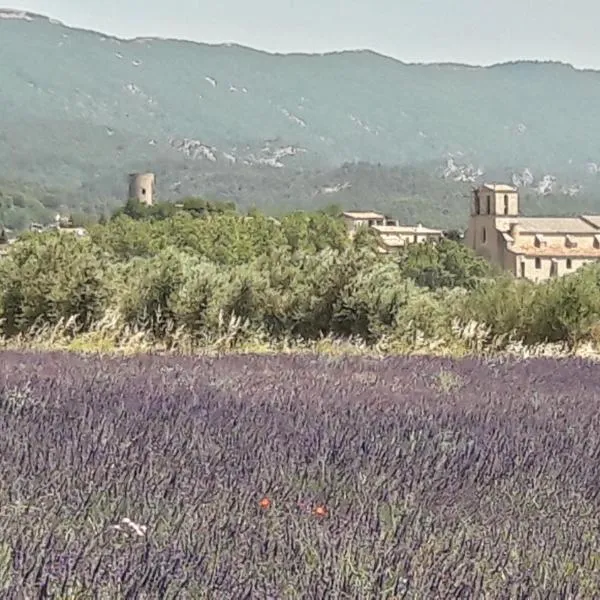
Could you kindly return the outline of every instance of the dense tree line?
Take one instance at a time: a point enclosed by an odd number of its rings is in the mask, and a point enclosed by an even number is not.
[[[92,226],[84,239],[64,233],[25,234],[0,261],[0,307],[1,331],[4,336],[28,335],[44,327],[64,326],[81,333],[92,330],[110,314],[113,329],[122,333],[141,331],[166,344],[183,339],[198,346],[226,337],[231,345],[253,341],[315,340],[328,336],[359,339],[370,344],[385,342],[407,347],[417,344],[469,344],[477,328],[477,345],[501,345],[517,339],[530,344],[559,340],[572,344],[595,337],[600,319],[600,270],[593,265],[566,277],[536,285],[499,273],[459,242],[444,239],[439,245],[412,245],[391,256],[378,253],[372,232],[365,230],[350,241],[342,221],[328,212],[293,212],[278,220],[256,212],[242,216],[227,206],[204,206],[190,201],[186,209],[163,215],[158,208],[130,215],[123,211],[104,223]]]
[[[464,228],[468,218],[472,183],[452,180],[441,176],[444,165],[437,161],[420,164],[396,166],[362,162],[346,163],[336,168],[293,167],[298,156],[284,169],[215,164],[204,160],[201,170],[190,168],[190,162],[162,161],[158,165],[151,161],[158,183],[155,198],[170,198],[174,193],[180,198],[199,193],[217,206],[223,198],[233,201],[240,210],[246,211],[252,207],[276,217],[297,209],[317,211],[332,199],[345,209],[364,208],[368,198],[368,208],[392,215],[405,224],[423,223],[428,226],[443,228]],[[98,163],[98,144],[92,143],[95,158],[84,161],[83,171],[73,179],[73,172],[65,175],[65,180],[58,187],[52,184],[56,169],[45,178],[37,167],[35,174],[37,185],[9,170],[14,180],[0,179],[0,224],[14,231],[27,229],[31,222],[51,223],[57,213],[73,215],[77,223],[107,218],[117,207],[121,207],[128,186],[124,177],[114,175],[123,172],[123,163],[102,167]],[[521,188],[521,209],[524,215],[567,215],[596,213],[600,199],[600,188],[594,175],[582,174],[578,181],[585,189],[567,200],[558,184],[553,193],[541,194],[532,189]],[[507,173],[502,170],[486,173],[486,179],[506,179]],[[558,181],[572,181],[572,177],[555,171]],[[130,151],[143,163],[142,149]],[[167,214],[173,207],[165,202],[160,208]],[[529,166],[538,176],[546,171]],[[327,188],[340,190],[332,194],[324,192]]]

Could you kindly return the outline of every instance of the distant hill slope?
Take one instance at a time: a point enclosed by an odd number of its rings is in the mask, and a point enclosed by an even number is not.
[[[444,204],[444,197],[464,194],[466,184],[486,177],[510,179],[550,198],[559,210],[596,203],[600,157],[600,74],[556,63],[516,63],[483,68],[455,65],[410,65],[366,51],[316,55],[273,55],[233,45],[216,46],[159,39],[120,40],[94,32],[73,29],[37,15],[0,8],[0,177],[62,189],[85,200],[92,211],[122,199],[127,171],[148,168],[158,172],[161,195],[196,193],[231,197],[245,204],[278,205],[285,201],[303,206],[326,201],[394,205],[406,182],[394,183],[389,190],[377,189],[375,201],[349,192],[362,185],[339,180],[337,169],[344,162],[370,161],[388,173],[398,166],[414,166],[424,187],[414,191],[427,215],[449,213],[441,220],[464,221],[464,214],[453,212],[455,204]]]

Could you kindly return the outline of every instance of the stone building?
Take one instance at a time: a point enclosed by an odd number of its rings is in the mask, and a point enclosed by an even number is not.
[[[586,263],[600,259],[600,216],[556,217],[525,217],[520,215],[518,188],[509,185],[499,184],[485,184],[473,191],[468,228],[465,237],[465,243],[479,255],[510,272],[518,278],[526,278],[536,282],[552,277],[570,273]]]
[[[371,227],[378,235],[378,239],[382,252],[388,252],[415,243],[434,243],[439,242],[443,235],[442,230],[428,228],[419,223],[415,226],[406,226],[400,225],[397,221],[393,222],[387,221],[385,225],[375,225]]]
[[[153,204],[153,200],[155,184],[155,175],[152,173],[133,173],[129,175],[129,199],[136,199],[140,202],[150,206]]]
[[[342,213],[351,237],[354,235],[360,226],[365,226],[376,232],[379,246],[381,252],[388,253],[412,243],[437,242],[444,236],[441,230],[427,228],[419,224],[415,226],[405,226],[381,213],[366,211]]]
[[[384,225],[386,221],[385,215],[377,212],[369,211],[352,211],[343,213],[343,218],[350,233],[353,233],[357,231],[359,227],[364,226],[370,227],[376,225]]]

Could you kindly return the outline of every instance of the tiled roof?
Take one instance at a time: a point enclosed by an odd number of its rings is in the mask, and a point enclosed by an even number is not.
[[[579,217],[528,217],[526,218],[520,218],[518,222],[523,232],[548,233],[561,233],[565,234],[586,233],[593,233],[598,229]]]
[[[590,223],[594,226],[600,229],[600,215],[582,215],[581,218],[586,221]]]
[[[344,212],[342,215],[351,219],[384,219],[385,217],[383,214],[369,211],[352,211],[348,212]]]
[[[521,232],[525,233],[554,234],[582,234],[586,233],[590,234],[600,232],[600,229],[589,222],[589,217],[584,218],[580,217],[525,217],[501,218],[496,219],[496,228],[503,233],[509,231],[511,224],[515,223],[519,225]],[[600,217],[596,217],[600,222]]]
[[[596,258],[600,259],[600,248],[582,248],[578,247],[572,248],[560,246],[552,246],[538,247],[528,244],[522,244],[510,246],[507,250],[515,254],[533,257],[544,257],[551,258],[555,257],[574,258]]]
[[[440,230],[428,228],[421,226],[396,226],[384,225],[382,226],[376,225],[371,228],[382,234],[394,234],[398,235],[407,234],[422,234],[441,235],[442,231]]]

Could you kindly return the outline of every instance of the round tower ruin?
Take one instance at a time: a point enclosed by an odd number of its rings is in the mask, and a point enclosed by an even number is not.
[[[150,206],[153,204],[153,199],[155,183],[155,175],[152,173],[134,173],[129,175],[129,199],[136,199],[140,202]]]

